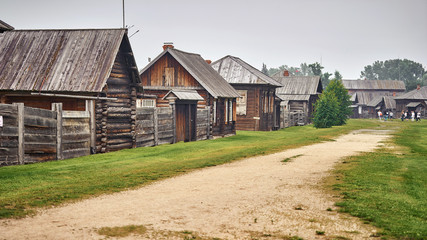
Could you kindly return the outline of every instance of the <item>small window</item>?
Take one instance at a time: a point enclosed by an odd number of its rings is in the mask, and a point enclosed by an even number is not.
[[[237,115],[246,115],[247,103],[247,90],[238,90],[238,92],[241,97],[237,98],[237,106],[236,111]]]
[[[154,108],[156,104],[156,103],[155,99],[137,99],[136,106],[138,108]]]

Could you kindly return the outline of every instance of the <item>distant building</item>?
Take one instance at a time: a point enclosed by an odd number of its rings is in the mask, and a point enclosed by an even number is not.
[[[427,117],[427,86],[421,87],[418,84],[417,89],[416,89],[404,94],[399,96],[395,98],[396,102],[396,109],[398,113],[398,117],[402,111],[411,111],[420,112],[423,118]]]
[[[276,76],[272,78],[284,86],[276,89],[276,95],[282,100],[281,105],[281,123],[284,127],[298,125],[304,125],[310,123],[313,116],[314,107],[314,103],[319,99],[319,95],[322,93],[323,89],[319,76],[289,76],[288,72],[285,70],[283,76]]]
[[[385,96],[394,97],[398,96],[404,93],[406,89],[403,81],[393,80],[342,80],[343,85],[348,91],[351,96],[353,112],[352,118],[368,118],[375,117],[376,111],[372,107],[368,107],[368,103],[369,105],[375,104],[372,101],[377,99],[379,101],[380,98]]]
[[[275,90],[282,85],[276,81],[242,60],[240,58],[228,55],[212,63],[211,66],[230,84],[237,90],[241,97],[237,99],[237,108],[236,112],[237,118],[236,126],[237,130],[269,131],[279,129],[280,127],[280,99],[276,98]]]

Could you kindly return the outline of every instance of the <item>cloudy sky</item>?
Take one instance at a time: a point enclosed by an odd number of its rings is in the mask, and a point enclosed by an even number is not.
[[[196,0],[125,0],[125,25],[130,26],[129,35],[139,31],[130,38],[137,63],[140,69],[148,64],[148,58],[153,58],[161,54],[163,42],[173,42],[176,48],[189,52],[199,53],[205,59],[216,60],[226,55],[234,55],[260,69],[263,62],[269,67],[277,67],[281,65],[297,66],[304,62],[308,63],[320,62],[325,67],[324,71],[332,72],[338,69],[345,79],[358,79],[363,67],[379,60],[405,58],[421,63],[427,69],[427,0],[255,0],[218,0],[214,1]],[[0,9],[0,19],[18,29],[119,28],[123,26],[122,17],[122,0],[1,0]]]

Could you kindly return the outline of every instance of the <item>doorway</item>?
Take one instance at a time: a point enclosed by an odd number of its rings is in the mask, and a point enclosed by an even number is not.
[[[196,118],[197,106],[196,102],[194,103],[183,103],[177,102],[176,107],[176,142],[185,141],[183,142],[196,141]]]

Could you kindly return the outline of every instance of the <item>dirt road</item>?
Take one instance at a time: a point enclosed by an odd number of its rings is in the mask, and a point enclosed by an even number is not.
[[[376,229],[362,223],[357,219],[335,211],[333,197],[324,192],[319,184],[334,166],[344,157],[375,149],[388,137],[387,132],[375,131],[358,131],[338,138],[335,140],[265,156],[255,157],[232,163],[200,170],[184,175],[158,182],[139,189],[103,196],[56,208],[44,210],[35,216],[19,220],[4,220],[0,222],[0,239],[102,239],[106,236],[98,235],[96,229],[103,227],[111,227],[131,225],[143,225],[149,229],[145,235],[131,235],[126,239],[167,239],[180,238],[179,232],[186,231],[208,238],[233,239],[279,239],[285,236],[297,236],[307,239],[330,239],[334,238],[364,239],[369,238]],[[291,157],[289,163],[281,161]]]

